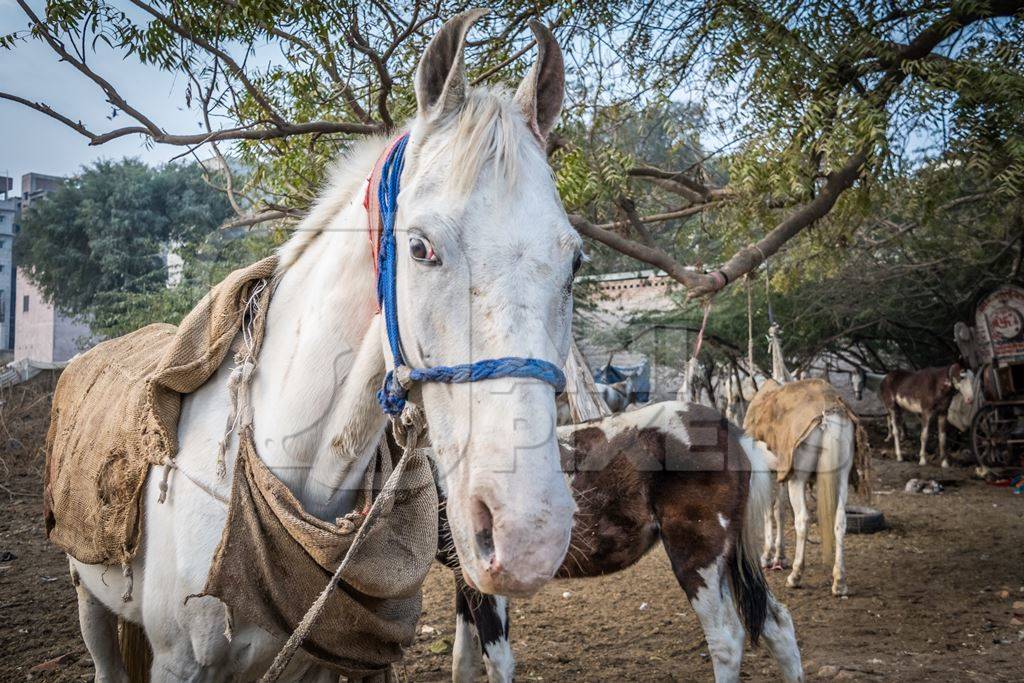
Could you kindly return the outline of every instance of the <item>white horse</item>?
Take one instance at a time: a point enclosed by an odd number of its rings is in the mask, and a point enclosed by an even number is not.
[[[474,10],[448,21],[423,53],[416,75],[417,116],[411,123],[396,226],[398,238],[397,291],[405,357],[412,367],[458,364],[506,356],[535,357],[561,366],[566,356],[572,311],[569,289],[581,244],[558,198],[543,146],[561,108],[564,75],[561,54],[548,30],[535,25],[540,59],[513,97],[502,90],[469,88],[462,54],[468,29],[486,11]],[[310,513],[330,521],[352,510],[357,489],[387,423],[374,395],[392,361],[376,299],[376,284],[363,202],[371,169],[387,144],[383,138],[361,146],[341,163],[330,186],[283,250],[251,394],[258,453]],[[215,458],[227,417],[230,363],[225,363],[208,383],[184,400],[178,431],[180,447],[166,502],[158,503],[158,472],[148,478],[143,498],[143,546],[132,564],[134,600],[122,602],[126,584],[119,570],[70,561],[78,592],[81,629],[100,681],[126,680],[115,636],[116,615],[143,626],[153,649],[152,681],[252,680],[266,669],[284,640],[249,623],[235,623],[231,640],[226,637],[224,609],[214,597],[184,598],[202,592],[225,521],[230,478],[218,479]],[[415,395],[424,410],[436,460],[447,495],[454,542],[468,580],[486,593],[531,594],[556,572],[568,547],[574,504],[559,466],[552,387],[542,381],[504,378],[471,385],[422,384]],[[298,656],[284,674],[294,680],[336,680],[338,675]]]
[[[808,482],[813,477],[817,482],[817,511],[822,543],[822,555],[824,560],[833,559],[832,594],[839,596],[847,594],[844,548],[849,475],[854,463],[856,434],[855,426],[848,416],[840,414],[828,414],[794,452],[792,471],[786,481],[777,485],[776,494],[765,516],[764,547],[761,559],[762,566],[782,570],[785,566],[784,533],[786,503],[790,504],[793,510],[796,535],[796,547],[791,571],[787,579],[787,587],[798,587],[802,579],[810,517],[806,496]],[[769,467],[776,468],[777,458],[759,441],[768,453],[766,457]]]
[[[613,413],[621,412],[634,402],[635,398],[633,377],[628,377],[624,380],[613,384],[608,384],[600,382],[595,382],[596,389],[598,394]]]
[[[782,570],[785,566],[784,538],[785,512],[787,500],[792,507],[796,534],[796,548],[791,572],[787,579],[787,587],[798,587],[802,578],[810,516],[806,498],[807,483],[813,478],[817,481],[817,506],[819,526],[822,539],[822,557],[827,560],[834,551],[832,593],[838,596],[847,594],[844,552],[849,475],[854,465],[856,442],[856,426],[847,414],[828,412],[793,452],[792,470],[785,481],[777,485],[776,492],[765,516],[764,546],[761,560],[762,566]],[[773,381],[783,384],[793,381],[785,365],[778,331],[774,324],[770,333]],[[778,458],[764,442],[758,444],[764,447],[769,467],[778,470]],[[771,388],[762,385],[761,391]]]

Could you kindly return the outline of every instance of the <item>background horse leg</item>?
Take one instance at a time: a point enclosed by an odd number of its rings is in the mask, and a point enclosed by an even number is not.
[[[945,413],[940,413],[937,418],[938,445],[939,449],[939,454],[941,458],[941,468],[947,468],[950,466],[946,452],[946,427],[947,419]]]
[[[931,418],[931,413],[927,412],[921,412],[921,432],[919,460],[919,465],[923,466],[927,464],[927,455],[926,448]]]
[[[456,577],[456,635],[453,653],[453,682],[474,681],[479,670],[481,653],[490,683],[506,683],[513,680],[515,663],[509,639],[508,600],[502,596],[485,595],[467,586],[461,577]]]
[[[786,607],[777,601],[774,596],[768,595],[769,604],[767,616],[762,634],[769,650],[779,666],[783,680],[791,683],[803,680],[803,672],[800,653],[796,638],[794,625],[791,617]]]
[[[476,680],[477,673],[482,667],[482,659],[478,633],[469,613],[468,604],[463,596],[461,588],[456,588],[456,627],[452,655],[452,683],[458,683]]]
[[[487,595],[482,603],[480,609],[474,612],[484,657],[489,683],[506,683],[514,680],[515,661],[509,638],[509,605],[507,597]]]
[[[117,636],[117,617],[104,606],[101,602],[91,595],[78,579],[77,573],[72,566],[71,572],[77,595],[80,627],[84,641],[94,664],[96,673],[95,680],[99,683],[128,682],[128,677],[120,653]]]
[[[472,600],[479,599],[479,595],[465,584],[460,577],[456,576],[456,629],[453,653],[452,682],[457,683],[465,681],[475,681],[478,673],[482,667],[482,651],[478,632],[474,622],[470,605]]]
[[[774,536],[773,540],[774,550],[771,566],[773,570],[783,570],[786,566],[784,547],[785,533],[785,519],[786,509],[789,504],[789,493],[786,483],[773,483],[776,493],[776,499],[771,511],[774,517]]]
[[[794,523],[796,534],[794,560],[791,573],[787,579],[787,586],[792,587],[799,586],[804,565],[806,542],[810,518],[808,512],[805,494],[805,487],[806,481],[802,472],[793,472],[787,483],[789,498],[794,514]]]
[[[842,596],[847,594],[845,570],[844,544],[847,522],[845,513],[849,484],[849,473],[853,458],[851,452],[849,462],[842,471],[837,484],[837,502],[834,526],[835,534],[835,559],[833,569],[833,576],[832,593],[837,596]]]
[[[897,461],[901,462],[903,460],[900,443],[902,436],[902,419],[900,408],[895,407],[890,411],[892,427],[894,447]]]
[[[764,511],[764,524],[763,551],[760,560],[762,568],[766,569],[770,568],[770,560],[773,547],[773,519],[775,512],[775,506],[778,505],[778,497],[776,493],[776,488],[774,485],[770,490],[770,499],[767,506]]]

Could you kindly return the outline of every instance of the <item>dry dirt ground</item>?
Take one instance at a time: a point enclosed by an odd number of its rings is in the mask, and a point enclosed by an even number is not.
[[[873,535],[847,537],[850,597],[836,600],[828,592],[829,573],[811,546],[805,588],[786,589],[782,572],[769,576],[772,588],[793,614],[809,680],[1024,681],[1024,498],[969,478],[966,468],[949,471],[893,462],[876,456],[876,505],[884,511],[890,529]],[[597,580],[564,581],[550,585],[534,598],[513,604],[512,627],[519,680],[711,680],[712,672],[701,630],[673,576],[663,551],[656,549],[636,566],[623,573]],[[63,556],[44,541],[39,493],[50,376],[0,394],[0,539],[0,557],[12,552],[15,557],[0,563],[0,681],[91,679],[92,667],[78,632],[74,595]],[[402,680],[435,681],[448,679],[453,626],[451,577],[446,569],[434,567],[425,586],[423,629],[400,671]],[[742,677],[751,680],[778,680],[777,671],[763,648],[746,654]],[[902,493],[902,484],[913,475],[937,478],[948,486],[938,497]]]

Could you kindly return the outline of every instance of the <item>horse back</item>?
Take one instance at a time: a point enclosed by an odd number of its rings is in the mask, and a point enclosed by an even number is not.
[[[883,381],[882,388],[882,399],[888,409],[900,403],[917,407],[923,412],[943,411],[948,408],[954,390],[949,380],[949,366],[939,366],[926,368],[913,372],[898,370],[889,373]]]
[[[677,549],[685,548],[685,560],[670,550],[673,563],[684,561],[704,568],[722,554],[743,527],[749,483],[750,463],[739,442],[740,430],[726,421],[715,409],[693,404],[669,402],[634,411],[631,423],[619,416],[596,422],[574,432],[571,449],[566,452],[562,467],[573,476],[572,488],[578,511],[569,552],[559,572],[560,577],[590,577],[619,571],[635,564],[660,538]]]

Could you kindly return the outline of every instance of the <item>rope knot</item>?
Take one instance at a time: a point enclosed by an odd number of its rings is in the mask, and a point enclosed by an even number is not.
[[[383,410],[387,415],[396,416],[401,414],[406,405],[406,400],[408,391],[395,376],[395,371],[389,371],[386,375],[382,388],[377,393],[377,399]]]

